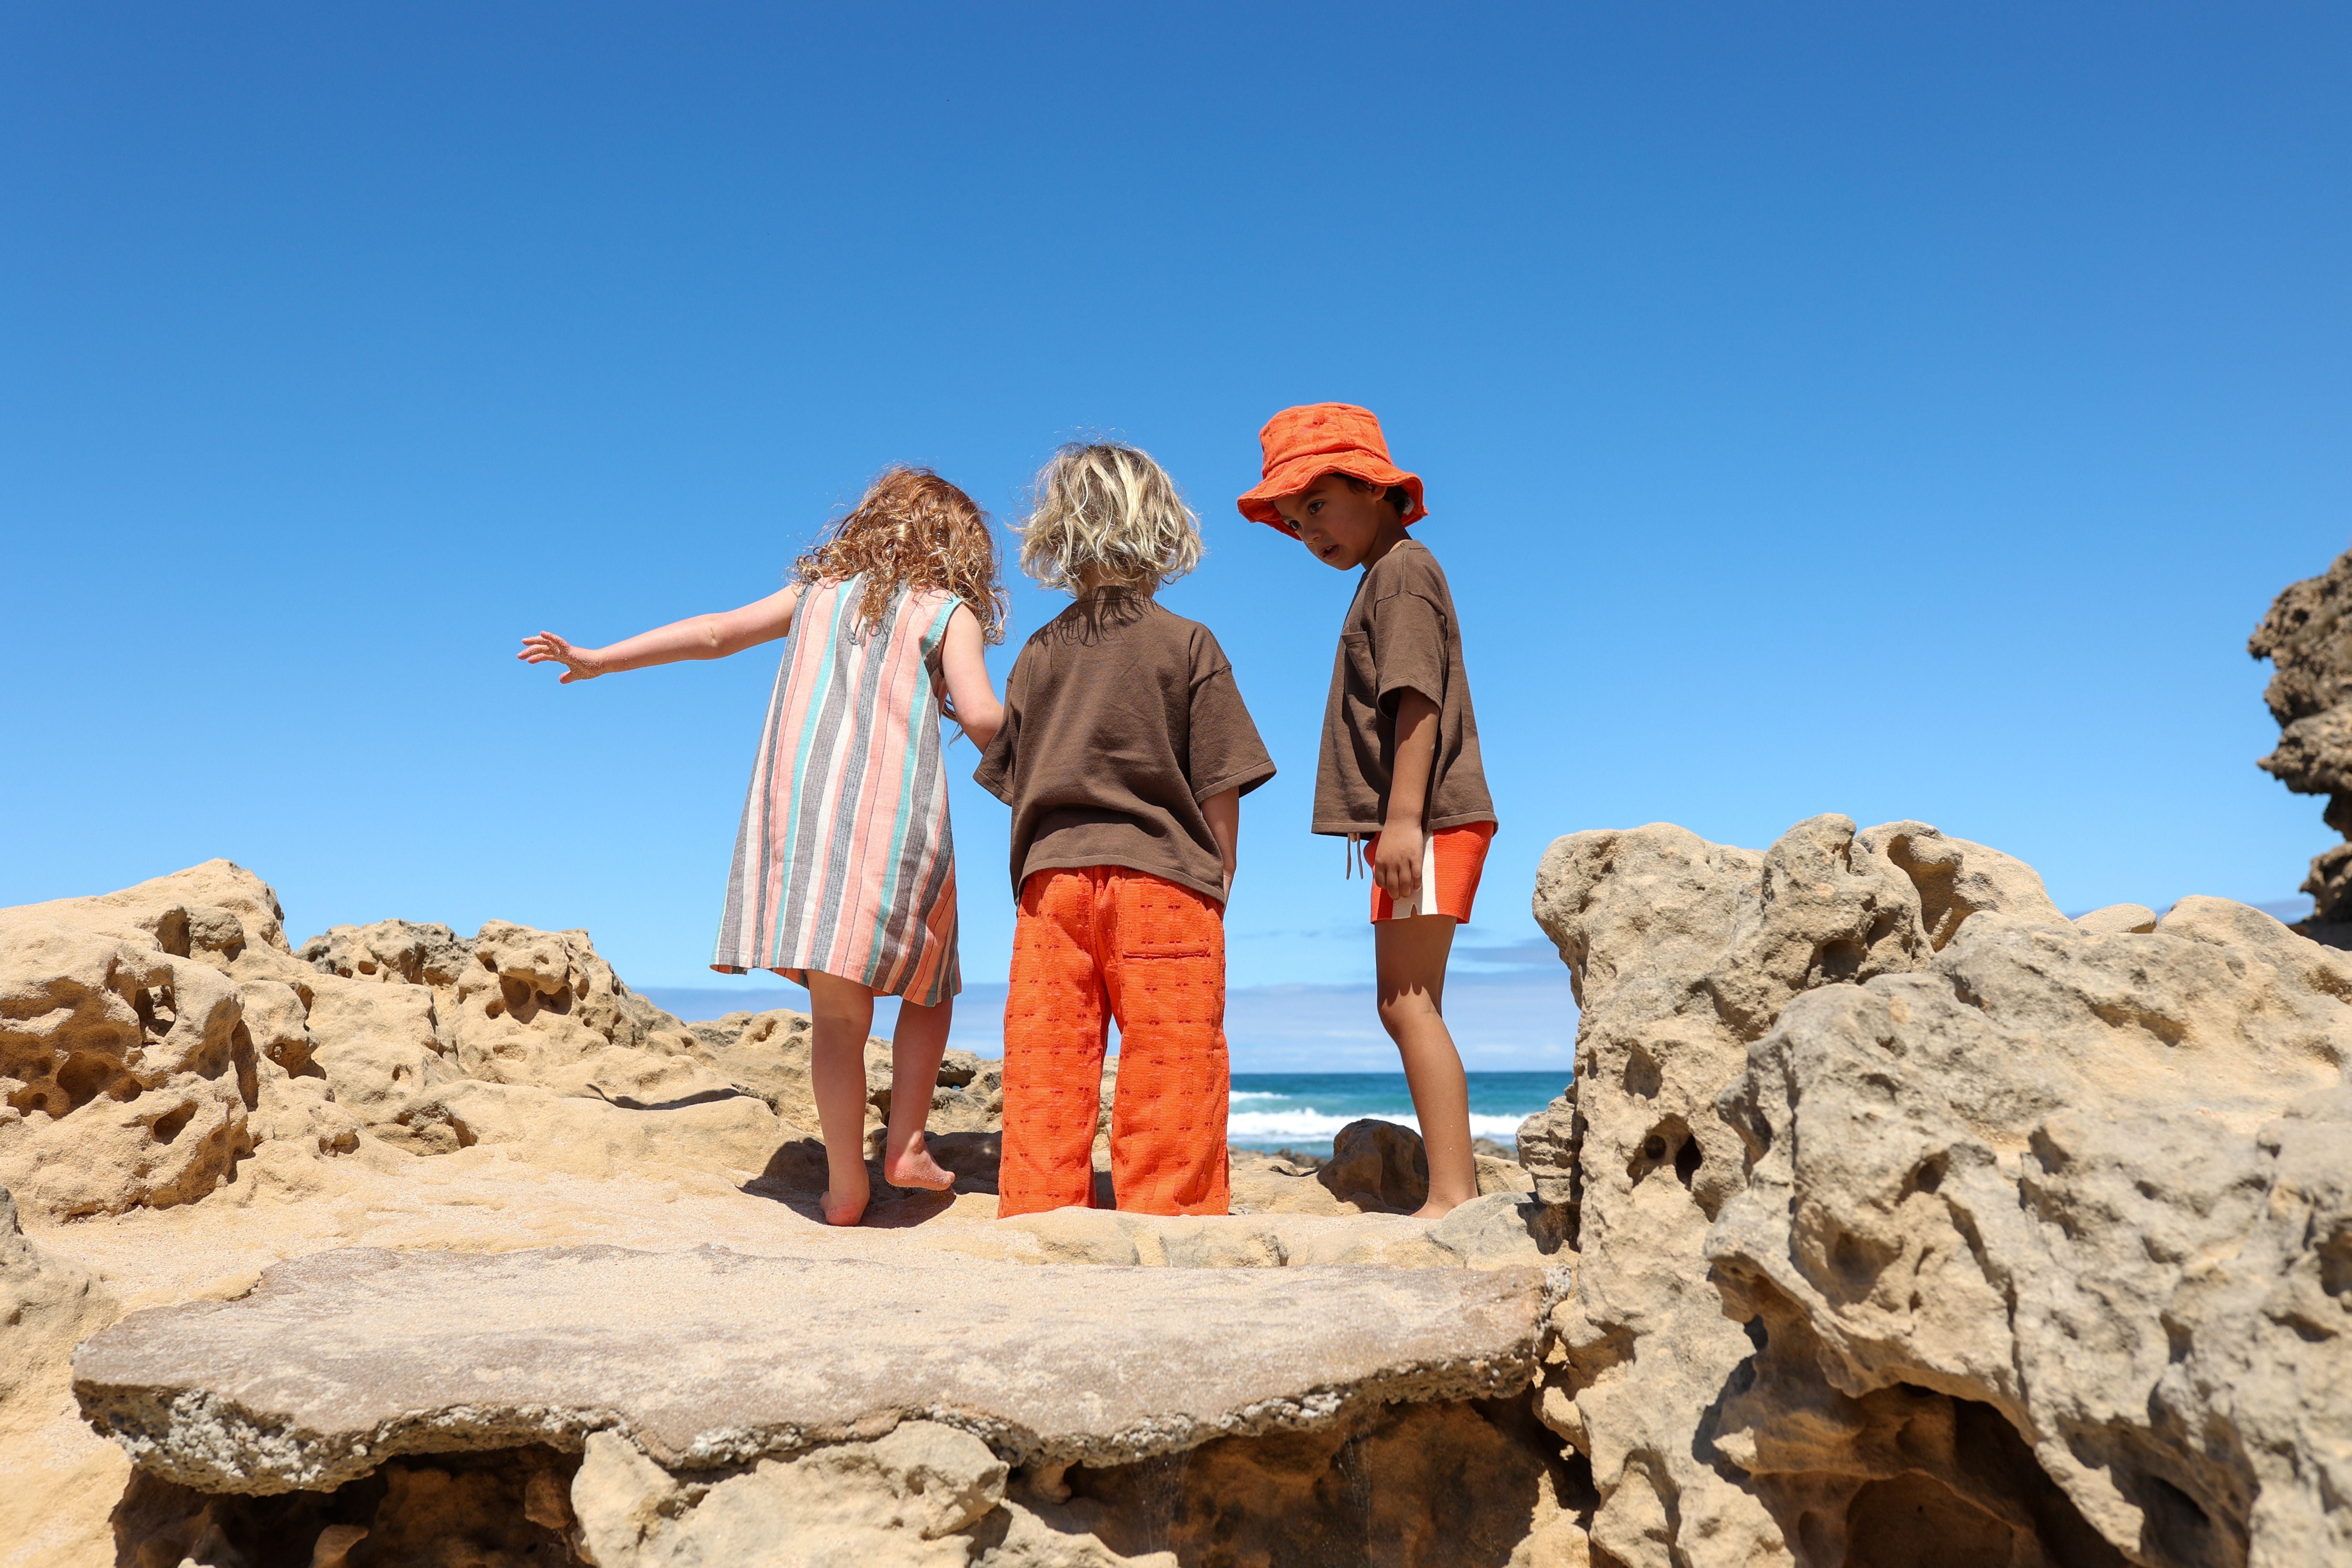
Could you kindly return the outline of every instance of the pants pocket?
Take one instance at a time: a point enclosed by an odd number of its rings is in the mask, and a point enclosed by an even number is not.
[[[1122,957],[1139,959],[1223,956],[1222,910],[1199,893],[1163,879],[1139,875],[1122,879],[1116,889],[1114,906],[1118,920],[1118,950]]]

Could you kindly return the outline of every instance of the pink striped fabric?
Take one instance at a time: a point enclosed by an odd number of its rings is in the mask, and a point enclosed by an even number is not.
[[[939,702],[932,680],[939,648],[957,601],[947,594],[900,590],[877,625],[858,620],[861,579],[811,584],[803,593],[788,634],[741,819],[712,968],[730,973],[767,968],[803,984],[810,970],[840,976],[929,1006],[960,991],[954,869]]]

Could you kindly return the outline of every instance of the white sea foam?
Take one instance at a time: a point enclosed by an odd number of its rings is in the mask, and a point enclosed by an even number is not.
[[[1275,1139],[1296,1140],[1328,1140],[1350,1122],[1364,1118],[1324,1114],[1310,1107],[1276,1110],[1230,1112],[1228,1138],[1255,1141]],[[1474,1114],[1469,1118],[1473,1135],[1507,1141],[1516,1137],[1522,1117]],[[1419,1131],[1417,1120],[1409,1113],[1377,1117]]]
[[[1231,1102],[1275,1100],[1281,1100],[1290,1098],[1283,1093],[1269,1091],[1231,1091],[1229,1098]]]

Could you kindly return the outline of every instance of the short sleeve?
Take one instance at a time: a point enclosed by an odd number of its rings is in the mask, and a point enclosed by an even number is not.
[[[1272,777],[1276,770],[1247,710],[1227,663],[1214,641],[1204,630],[1195,642],[1185,774],[1196,801],[1233,789],[1245,794]]]
[[[1013,676],[1007,682],[1002,726],[984,750],[972,775],[975,782],[1008,806],[1013,804],[1013,779],[1016,769],[1021,716],[1021,705],[1018,691],[1020,671],[1017,661]]]
[[[1372,609],[1372,649],[1377,669],[1377,700],[1382,710],[1393,714],[1401,692],[1416,690],[1442,709],[1446,695],[1447,642],[1444,613],[1434,602],[1416,591],[1397,592],[1378,602]]]

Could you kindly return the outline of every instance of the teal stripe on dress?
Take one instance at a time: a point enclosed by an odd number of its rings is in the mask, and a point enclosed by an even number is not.
[[[787,931],[798,926],[786,903],[797,887],[803,816],[808,811],[823,809],[824,796],[812,800],[806,789],[808,764],[820,742],[833,739],[821,719],[832,699],[844,606],[852,602],[851,589],[857,578],[832,585],[835,597],[824,654],[820,659],[795,753],[791,794],[788,798],[786,824],[781,856],[786,873],[769,953],[771,968],[785,963],[784,944]]]
[[[908,834],[908,824],[917,794],[917,778],[927,739],[936,744],[939,718],[934,710],[937,700],[929,681],[929,653],[943,637],[945,626],[956,608],[956,601],[948,603],[920,642],[924,670],[919,689],[918,731],[909,735],[903,755],[897,811],[888,842],[888,866],[881,891],[871,940],[874,952],[883,952],[886,930],[896,910],[895,898],[899,887]],[[932,803],[927,795],[922,802],[927,814]],[[928,724],[928,738],[919,727]]]
[[[903,589],[893,595],[878,621],[869,626],[860,623],[854,653],[845,654],[836,644],[835,660],[856,659],[856,676],[845,682],[835,730],[848,737],[838,768],[827,768],[839,783],[834,794],[835,809],[810,944],[814,951],[831,955],[841,941],[840,914],[852,889],[850,849],[858,834],[856,813],[841,809],[844,803],[864,803],[877,731],[889,710],[891,694],[887,678],[907,595]]]

